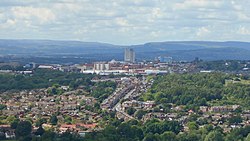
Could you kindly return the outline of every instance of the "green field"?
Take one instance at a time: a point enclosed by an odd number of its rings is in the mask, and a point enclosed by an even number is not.
[[[225,86],[228,86],[228,84],[241,84],[250,85],[250,80],[245,80],[237,78],[236,77],[237,81],[235,80],[225,80]]]

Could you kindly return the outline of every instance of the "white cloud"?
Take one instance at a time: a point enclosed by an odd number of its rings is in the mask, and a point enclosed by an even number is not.
[[[16,20],[8,19],[6,22],[6,24],[12,26],[16,24]]]
[[[174,4],[174,10],[186,10],[196,8],[219,8],[221,6],[222,2],[221,0],[185,0],[182,2]]]
[[[55,11],[59,11],[58,10],[60,11],[65,10],[63,11],[74,12],[75,13],[80,11],[80,9],[81,11],[83,7],[77,3],[56,3],[53,5],[53,9],[54,7]]]
[[[116,18],[115,20],[117,25],[122,26],[131,26],[126,19],[122,18]]]
[[[199,28],[196,34],[198,37],[206,36],[208,34],[212,32],[206,27],[202,27],[200,28]]]
[[[169,1],[165,0],[79,0],[66,0],[48,1],[29,0],[25,1],[15,0],[0,0],[0,38],[35,38],[58,39],[80,39],[84,41],[93,41],[106,42],[118,44],[133,44],[142,43],[150,41],[181,40],[250,40],[249,34],[250,10],[249,11],[250,3],[246,0],[237,1],[235,0],[173,0]]]
[[[248,13],[249,15],[246,14],[242,12],[236,12],[237,15],[239,20],[242,21],[250,21],[250,13]]]
[[[245,28],[247,27],[241,26],[240,26],[238,30],[238,34],[245,35],[250,35],[250,29]]]
[[[29,7],[25,7],[17,6],[19,7],[15,7],[11,8],[11,11],[15,19],[20,20],[29,20],[31,21],[38,20],[38,22],[42,24],[45,23],[52,21],[56,19],[56,16],[54,14],[50,9],[46,8],[39,8]]]
[[[162,18],[167,14],[163,12],[161,8],[157,7],[156,8],[152,8],[151,12],[151,16],[149,21],[152,22],[153,22],[158,19],[161,18]]]

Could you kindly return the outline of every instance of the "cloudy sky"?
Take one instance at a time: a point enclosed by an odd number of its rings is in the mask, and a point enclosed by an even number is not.
[[[96,41],[117,44],[136,44],[154,41],[200,40],[227,41],[229,40],[240,41],[250,41],[250,4],[249,0],[0,0],[0,38],[5,39],[42,39],[65,40]]]

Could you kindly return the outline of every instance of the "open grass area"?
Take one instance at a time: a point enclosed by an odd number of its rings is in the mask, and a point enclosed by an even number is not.
[[[228,86],[228,84],[239,84],[250,85],[250,80],[245,80],[237,78],[236,79],[238,80],[225,80],[225,86]]]
[[[250,85],[250,80],[241,80],[240,83]]]

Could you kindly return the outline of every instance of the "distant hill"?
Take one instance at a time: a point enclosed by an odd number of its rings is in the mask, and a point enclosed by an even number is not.
[[[120,50],[120,48],[116,48],[118,47],[110,44],[109,44],[90,42],[69,41],[62,41],[42,40],[0,40],[0,48],[1,54],[52,54],[79,54],[100,53],[105,53],[110,51],[111,50],[113,51]]]
[[[168,56],[172,56],[176,60],[192,60],[196,57],[206,60],[221,60],[227,59],[250,60],[250,42],[223,42],[201,41],[186,41],[164,42],[153,42],[140,45],[122,46],[103,43],[93,42],[67,41],[41,40],[10,40],[0,39],[0,55],[8,55],[31,56],[38,56],[49,55],[53,56],[68,55],[97,56],[95,57],[101,56],[105,59],[115,59],[122,60],[124,48],[129,47],[134,49],[136,53],[136,58],[140,60],[145,59],[153,59],[153,58],[161,55]]]

